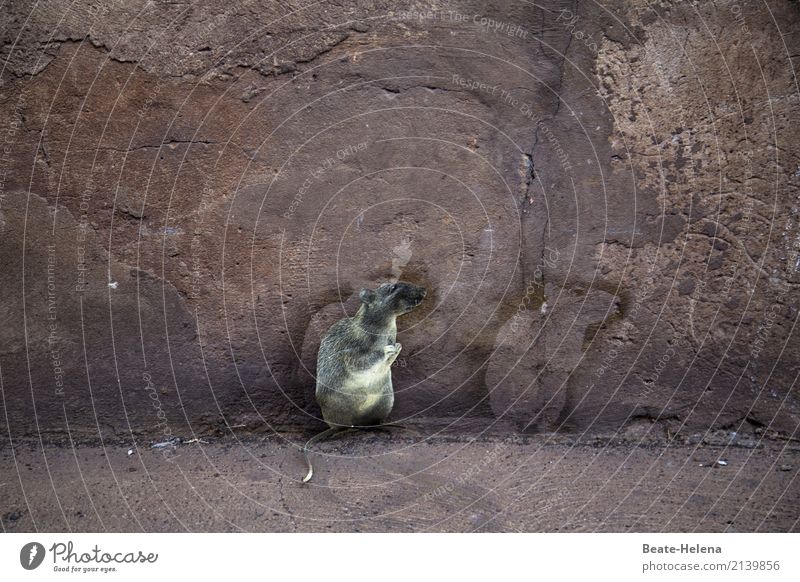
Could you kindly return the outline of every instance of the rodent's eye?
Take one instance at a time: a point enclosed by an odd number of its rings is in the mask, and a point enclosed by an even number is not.
[[[394,293],[396,290],[398,285],[394,284],[390,287],[390,293]]]

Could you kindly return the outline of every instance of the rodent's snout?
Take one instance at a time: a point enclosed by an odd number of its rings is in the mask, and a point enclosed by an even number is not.
[[[427,295],[427,288],[411,283],[403,282],[398,284],[398,292],[392,295],[393,307],[398,314],[403,314],[408,313],[420,305]]]

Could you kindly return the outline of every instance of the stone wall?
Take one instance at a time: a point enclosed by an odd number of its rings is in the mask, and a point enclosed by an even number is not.
[[[357,308],[358,290],[396,276],[432,290],[422,308],[398,321],[403,353],[395,366],[396,418],[490,427],[503,431],[730,430],[795,432],[800,420],[798,290],[800,283],[800,97],[795,71],[800,45],[797,3],[785,1],[759,3],[621,2],[279,2],[238,0],[177,3],[119,0],[112,2],[13,2],[2,18],[0,258],[2,262],[0,353],[5,434],[184,436],[238,427],[278,431],[319,426],[313,393],[316,347],[329,323]]]

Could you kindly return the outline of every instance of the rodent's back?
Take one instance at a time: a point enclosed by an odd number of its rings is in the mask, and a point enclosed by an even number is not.
[[[353,348],[355,343],[352,331],[352,318],[343,318],[332,325],[321,341],[317,361],[317,394],[324,393],[335,388],[337,384],[336,379],[341,377],[345,370],[345,351]]]

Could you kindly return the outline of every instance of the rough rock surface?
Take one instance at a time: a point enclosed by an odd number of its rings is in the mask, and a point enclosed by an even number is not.
[[[21,0],[3,9],[0,84],[0,273],[0,368],[3,435],[188,436],[239,426],[269,432],[318,426],[313,394],[313,357],[319,329],[330,316],[352,311],[358,289],[397,276],[432,290],[422,307],[399,321],[404,360],[395,370],[396,417],[504,427],[510,431],[626,431],[640,427],[673,434],[716,428],[795,432],[800,422],[798,291],[800,284],[800,94],[795,73],[800,48],[798,3],[670,2],[408,2],[288,3],[259,0],[206,0],[188,3]]]

